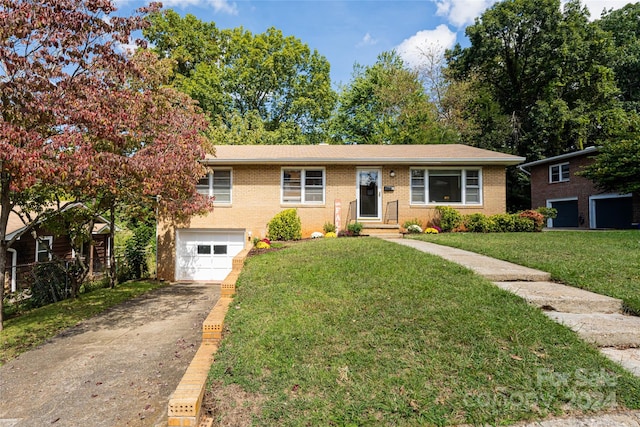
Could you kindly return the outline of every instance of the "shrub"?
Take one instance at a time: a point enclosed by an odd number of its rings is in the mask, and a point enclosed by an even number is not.
[[[532,218],[524,217],[518,214],[514,214],[514,232],[531,232],[535,231],[535,224]]]
[[[313,239],[322,238],[324,237],[324,234],[320,232],[313,232],[311,235],[312,240]]]
[[[545,218],[544,215],[534,210],[526,210],[519,213],[519,216],[523,218],[527,218],[532,220],[534,224],[534,231],[538,232],[542,230],[545,222]]]
[[[548,207],[537,207],[539,208],[535,209],[538,213],[542,214],[544,217],[545,222],[549,219],[553,219],[557,217],[557,209]]]
[[[338,235],[334,232],[328,232],[325,234],[325,238],[336,238],[337,236]]]
[[[515,224],[517,216],[512,214],[502,213],[504,214],[496,214],[491,216],[490,218],[492,222],[492,227],[491,231],[496,232],[511,232],[515,231]]]
[[[30,307],[34,308],[39,307],[69,298],[71,296],[70,279],[63,263],[55,261],[44,263],[39,263],[35,265],[32,271],[32,282],[30,287],[31,297],[28,303]]]
[[[463,223],[466,228],[468,232],[476,232],[487,233],[493,229],[492,222],[489,217],[481,213],[474,213],[463,216]]]
[[[420,228],[422,229],[423,225],[421,221],[417,218],[413,218],[415,219],[408,220],[404,222],[403,227],[408,230],[412,225],[416,225]]]
[[[132,236],[125,242],[125,249],[124,253],[127,267],[126,270],[128,274],[121,274],[119,278],[123,281],[131,279],[140,279],[148,275],[147,254],[147,248],[154,234],[154,228],[147,225],[142,225],[135,229]],[[124,271],[125,269],[120,270]]]
[[[326,222],[323,227],[324,234],[333,232],[334,234],[336,231],[336,225],[330,222]]]
[[[435,209],[439,216],[438,222],[443,232],[449,232],[459,228],[462,224],[462,215],[456,210],[448,206],[437,206]]]
[[[422,228],[417,224],[412,224],[407,227],[407,231],[412,234],[419,234],[423,232]]]
[[[293,209],[288,209],[276,214],[268,224],[268,228],[267,237],[272,240],[299,240],[301,237],[301,222],[296,210],[292,208]]]
[[[439,232],[439,230],[437,228],[433,227],[429,227],[424,230],[425,235],[426,234],[438,234]]]
[[[355,223],[352,223],[347,226],[347,230],[351,233],[353,233],[350,235],[356,235],[354,236],[360,235],[361,232],[363,227],[363,224],[358,222],[353,222]]]

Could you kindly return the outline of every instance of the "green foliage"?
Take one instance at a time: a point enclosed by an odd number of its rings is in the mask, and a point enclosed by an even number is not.
[[[360,235],[361,232],[363,228],[363,224],[359,222],[356,221],[356,222],[348,224],[347,229],[347,231],[356,236]]]
[[[624,127],[616,137],[602,144],[599,149],[593,163],[585,167],[579,173],[596,183],[599,188],[608,191],[623,193],[640,193],[640,115],[630,114],[630,119],[624,123]]]
[[[443,232],[448,232],[452,231],[458,227],[462,224],[462,215],[455,209],[451,207],[447,206],[436,206],[435,210],[438,214],[438,218],[436,220],[439,226]]]
[[[324,227],[323,225],[323,230],[325,234],[328,233],[335,233],[336,231],[336,225],[331,222],[325,222]]]
[[[31,293],[31,297],[28,302],[29,306],[34,308],[43,306],[69,298],[71,295],[70,278],[66,269],[62,262],[53,261],[36,264],[33,268],[32,273],[32,280],[30,288]]]
[[[412,225],[417,225],[422,228],[423,228],[423,223],[420,219],[416,218],[415,218],[408,220],[403,223],[403,228],[407,229]]]
[[[553,219],[557,217],[557,209],[549,207],[539,207],[535,209],[535,210],[542,215],[543,215],[545,223],[548,219]]]
[[[515,213],[514,218],[514,227],[513,232],[532,232],[536,231],[536,226],[535,222],[532,218],[526,217],[521,216]]]
[[[147,252],[148,247],[154,235],[154,228],[150,226],[142,224],[134,230],[133,234],[125,243],[125,250],[124,252],[126,264],[119,266],[118,278],[120,282],[132,279],[140,279],[148,275]]]
[[[467,231],[472,232],[488,233],[494,229],[492,219],[481,213],[474,213],[470,214],[464,215],[462,221]]]
[[[336,143],[379,144],[420,144],[453,142],[454,138],[439,125],[435,106],[429,101],[417,72],[409,70],[397,53],[392,51],[380,54],[376,63],[372,66],[356,66],[352,81],[342,91],[339,98],[338,108],[331,121],[328,132]]]
[[[213,23],[204,23],[190,14],[183,18],[170,9],[150,16],[151,26],[144,30],[145,37],[154,44],[158,56],[171,58],[176,64],[174,86],[198,101],[213,122],[208,137],[218,144],[287,144],[316,143],[322,140],[321,128],[333,109],[337,97],[331,87],[329,62],[324,57],[293,36],[284,36],[280,30],[271,27],[261,34],[254,34],[242,28],[220,29]]]
[[[276,214],[268,224],[267,237],[271,240],[285,240],[283,241],[298,240],[301,238],[301,222],[296,209],[288,209]]]
[[[513,214],[503,213],[505,214],[495,214],[490,217],[491,223],[491,232],[511,232],[515,231],[516,216]]]

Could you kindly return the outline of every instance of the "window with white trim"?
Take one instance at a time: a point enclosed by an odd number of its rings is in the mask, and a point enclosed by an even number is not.
[[[324,203],[325,189],[325,173],[324,169],[298,169],[288,168],[282,170],[282,203],[301,203],[320,204]]]
[[[411,204],[447,204],[478,205],[482,203],[482,178],[481,169],[476,168],[470,169],[425,169],[411,168]]]
[[[214,203],[231,203],[232,187],[232,175],[230,169],[214,169],[198,182],[196,188],[199,194],[215,198]]]
[[[36,245],[35,262],[44,262],[51,261],[52,257],[51,252],[53,240],[53,236],[41,236],[36,241]]]
[[[569,162],[565,163],[559,164],[549,166],[549,183],[565,182],[569,181],[570,177],[570,173]]]

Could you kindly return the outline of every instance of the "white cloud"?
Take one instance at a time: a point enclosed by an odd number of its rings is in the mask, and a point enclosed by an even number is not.
[[[368,46],[372,46],[378,43],[378,40],[373,38],[370,34],[370,33],[367,32],[363,37],[361,41],[357,44],[357,47]]]
[[[424,53],[437,55],[435,56],[443,55],[444,51],[453,47],[456,41],[457,33],[451,31],[447,25],[442,24],[433,30],[426,30],[420,31],[402,42],[396,49],[398,53],[409,67],[416,67],[424,62]]]
[[[481,15],[481,13],[496,2],[496,0],[430,0],[436,3],[437,9],[436,15],[446,17],[450,24],[460,28],[473,23],[475,18]]]
[[[590,13],[590,19],[592,20],[599,19],[603,10],[619,9],[632,1],[630,0],[583,0],[580,2],[589,9]],[[569,0],[562,0],[563,5]]]
[[[498,0],[430,0],[436,4],[436,15],[445,17],[451,25],[460,28],[474,23],[475,18],[480,16],[485,10],[493,5]],[[631,0],[582,0],[581,3],[589,9],[592,20],[599,19],[604,9],[618,9],[626,5]],[[569,0],[562,0],[563,6]]]

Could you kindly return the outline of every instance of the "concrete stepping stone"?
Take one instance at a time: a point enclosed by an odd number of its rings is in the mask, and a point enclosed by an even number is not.
[[[521,297],[531,304],[548,311],[553,311],[569,313],[619,313],[622,309],[622,301],[618,299],[598,294],[581,289],[551,282],[527,282],[520,281],[516,282],[494,282],[494,284],[503,289],[511,292]]]
[[[584,340],[592,343],[600,347],[640,347],[640,317],[628,316],[621,314],[604,314],[600,313],[584,314],[553,312],[544,312],[547,316],[556,321],[567,326],[578,333]]]
[[[621,349],[610,347],[600,348],[601,353],[631,372],[635,375],[640,377],[640,348],[635,348]]]

